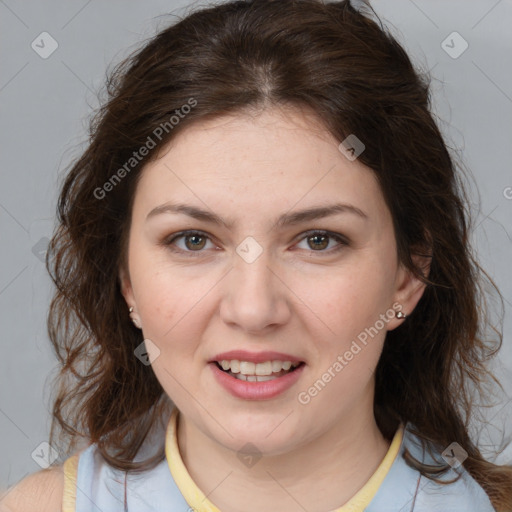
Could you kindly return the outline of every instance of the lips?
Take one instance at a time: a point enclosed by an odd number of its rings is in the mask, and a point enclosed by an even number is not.
[[[284,361],[290,361],[293,363],[300,363],[304,361],[299,358],[290,354],[289,354],[272,351],[254,352],[250,352],[245,350],[234,350],[226,352],[219,353],[207,362],[220,362],[223,360],[236,360],[257,363],[264,363],[264,362],[277,360]]]
[[[216,362],[212,362],[207,365],[211,370],[214,378],[219,385],[234,397],[246,400],[268,400],[276,397],[290,389],[299,379],[305,368],[305,363],[300,364],[292,371],[285,372],[283,376],[275,376],[258,381],[259,377],[255,376],[256,381],[241,380],[238,378],[221,369]],[[257,354],[257,357],[275,357],[276,353],[267,353]],[[231,357],[231,353],[218,354],[223,357],[226,355]],[[288,354],[284,356],[290,357]]]

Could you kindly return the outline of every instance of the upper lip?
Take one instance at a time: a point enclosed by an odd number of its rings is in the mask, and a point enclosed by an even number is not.
[[[209,362],[215,362],[225,360],[229,361],[234,360],[244,361],[256,363],[263,363],[263,362],[279,360],[281,361],[302,362],[302,360],[292,355],[273,351],[253,352],[249,352],[245,350],[233,350],[231,351],[221,353],[213,357]]]

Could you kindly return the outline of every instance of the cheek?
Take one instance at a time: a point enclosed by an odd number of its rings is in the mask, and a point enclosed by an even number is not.
[[[328,275],[315,280],[303,279],[300,286],[293,290],[307,306],[307,314],[311,319],[307,328],[314,340],[314,361],[318,367],[318,371],[326,371],[329,367],[337,376],[336,382],[340,383],[350,380],[351,385],[361,381],[361,386],[371,376],[379,359],[387,328],[387,322],[382,320],[380,315],[386,315],[392,305],[393,284],[391,271],[385,272],[381,259],[360,257],[352,260]],[[334,366],[338,360],[338,356],[342,356],[342,371],[339,365]]]
[[[139,243],[134,243],[130,257],[130,273],[138,310],[141,318],[145,336],[149,334],[158,338],[162,337],[178,322],[179,318],[186,314],[200,298],[199,293],[195,291],[187,272],[175,267],[171,267],[165,250],[145,247],[143,240]]]
[[[198,339],[195,334],[201,331],[201,319],[205,306],[204,301],[205,287],[195,287],[192,283],[165,275],[155,274],[148,278],[143,285],[144,290],[141,294],[141,298],[139,310],[146,337],[153,336],[163,343],[167,344],[184,337],[188,340],[187,346],[192,347],[194,339]]]
[[[358,402],[368,389],[380,357],[387,329],[380,319],[380,314],[384,314],[387,309],[380,297],[375,294],[377,285],[374,280],[369,282],[354,273],[330,281],[326,293],[311,304],[311,308],[320,319],[313,317],[308,329],[314,341],[310,383],[313,388],[311,393],[318,393],[318,398],[314,400],[317,414],[325,415],[325,403],[333,404],[347,412],[355,408]],[[335,407],[329,414],[334,418],[341,411]],[[316,332],[312,325],[316,325]],[[309,392],[305,389],[300,391]]]
[[[197,364],[194,358],[200,357],[197,348],[204,336],[205,324],[209,320],[208,291],[212,289],[218,279],[211,273],[199,273],[192,267],[181,267],[171,266],[162,256],[133,259],[134,273],[132,280],[136,294],[137,306],[142,322],[144,337],[150,339],[159,347],[161,357],[153,364],[156,370],[165,361],[166,368],[174,374],[180,371],[178,367]]]
[[[145,312],[146,324],[144,328],[144,336],[155,341],[159,349],[158,357],[152,361],[151,366],[155,375],[165,392],[181,410],[188,410],[190,406],[190,396],[203,396],[205,392],[204,380],[206,360],[202,344],[208,324],[212,319],[207,309],[207,299],[204,287],[193,288],[183,283],[186,293],[180,293],[179,288],[175,288],[175,280],[166,282],[171,286],[162,287],[166,283],[161,279],[155,279],[154,296],[148,295]]]
[[[355,332],[370,326],[391,307],[391,301],[393,294],[392,271],[386,271],[377,264],[366,264],[361,259],[357,265],[346,265],[335,272],[331,272],[322,278],[312,280],[305,278],[294,287],[295,292],[320,320],[325,321],[326,327],[337,333]]]

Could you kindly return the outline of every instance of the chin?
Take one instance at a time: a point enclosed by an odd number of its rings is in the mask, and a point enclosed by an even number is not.
[[[255,446],[258,450],[266,455],[276,455],[288,451],[289,444],[293,438],[294,445],[297,441],[297,434],[296,429],[290,430],[284,427],[282,415],[278,420],[270,422],[263,422],[259,425],[246,425],[247,417],[243,423],[234,422],[232,423],[226,419],[222,424],[223,428],[221,438],[217,440],[233,451],[238,451],[244,446],[249,444]]]

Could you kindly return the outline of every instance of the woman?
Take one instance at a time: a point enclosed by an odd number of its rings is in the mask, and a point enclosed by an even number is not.
[[[472,405],[469,387],[486,377],[485,354],[498,349],[480,335],[486,318],[479,310],[479,267],[470,252],[464,194],[447,148],[429,110],[429,88],[399,44],[369,16],[345,1],[326,4],[312,0],[283,2],[261,1],[228,3],[195,12],[159,34],[115,71],[108,84],[110,97],[93,124],[91,145],[69,172],[58,202],[60,225],[52,240],[48,268],[57,287],[49,316],[50,337],[62,364],[51,435],[54,440],[57,424],[70,439],[65,467],[38,474],[19,487],[23,506],[42,489],[54,489],[46,510],[80,511],[103,510],[300,511],[512,511],[512,467],[487,463],[467,432]],[[80,436],[87,444],[77,450]]]

